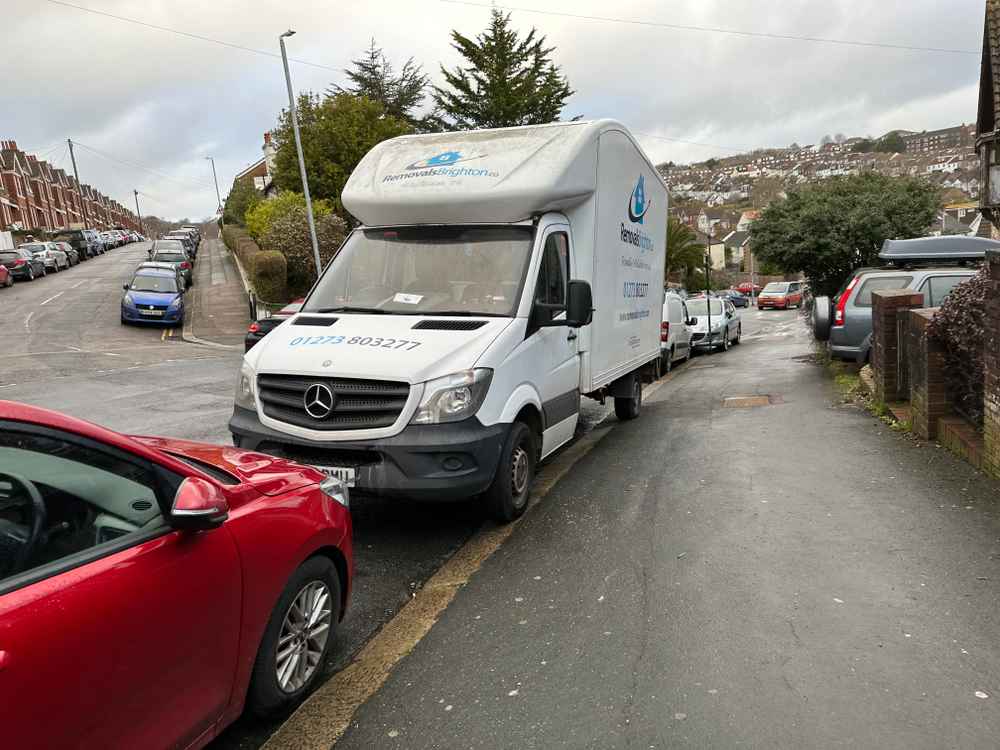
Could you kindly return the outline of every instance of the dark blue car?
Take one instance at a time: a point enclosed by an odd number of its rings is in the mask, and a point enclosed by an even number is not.
[[[134,323],[151,323],[176,326],[183,324],[185,310],[184,306],[183,289],[178,284],[177,274],[173,270],[143,269],[135,273],[130,283],[123,285],[125,292],[121,301],[121,324]]]

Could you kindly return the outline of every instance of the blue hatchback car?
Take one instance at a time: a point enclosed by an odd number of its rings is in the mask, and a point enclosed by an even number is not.
[[[121,301],[121,324],[136,323],[153,323],[177,326],[183,324],[185,311],[184,302],[184,290],[178,283],[177,273],[172,270],[142,269],[136,272],[131,281],[123,286],[125,292]]]

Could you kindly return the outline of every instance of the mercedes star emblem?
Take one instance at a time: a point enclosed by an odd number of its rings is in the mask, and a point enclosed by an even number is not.
[[[320,420],[328,417],[335,407],[336,402],[336,398],[331,390],[327,385],[320,383],[314,383],[307,388],[304,394],[303,401],[305,410],[308,415],[316,420]]]

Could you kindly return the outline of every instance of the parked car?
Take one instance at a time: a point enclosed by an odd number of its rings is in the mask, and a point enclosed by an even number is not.
[[[4,708],[4,744],[12,748],[199,748],[248,708],[258,715],[284,712],[309,692],[322,672],[348,602],[353,572],[352,536],[348,491],[340,481],[276,457],[187,441],[122,435],[52,411],[0,400],[0,616],[3,654],[0,703]]]
[[[0,264],[0,287],[10,288],[14,283],[14,277],[12,272],[4,265]],[[1,255],[3,251],[0,251]]]
[[[152,262],[169,263],[175,266],[183,273],[185,281],[185,288],[189,288],[193,283],[192,265],[189,257],[182,246],[165,248],[161,247],[155,250],[151,257]]]
[[[986,249],[1000,249],[1000,242],[977,237],[959,236],[942,236],[903,240],[886,240],[879,256],[887,265],[876,268],[861,268],[853,272],[835,298],[816,297],[813,309],[813,329],[817,339],[827,341],[832,356],[862,363],[870,360],[872,332],[872,292],[895,289],[911,289],[923,293],[925,307],[939,306],[954,287],[971,278],[976,272],[975,263],[984,259]]]
[[[183,270],[177,265],[171,263],[147,261],[144,261],[137,266],[135,271],[138,272],[144,269],[171,270],[174,273],[180,287],[186,287],[186,280]]]
[[[752,284],[749,282],[744,282],[736,286],[736,289],[741,293],[749,296],[758,294],[762,291],[762,287],[758,284]]]
[[[73,230],[64,230],[55,235],[54,241],[59,242],[63,242],[70,246],[75,252],[77,256],[77,262],[81,262],[91,257],[90,248],[90,242],[86,234],[86,230],[78,229]]]
[[[803,301],[802,282],[770,282],[763,289],[757,299],[757,305],[759,309],[771,308],[776,309],[788,309],[800,307]]]
[[[70,267],[74,266],[79,264],[80,260],[78,253],[68,242],[61,241],[57,241],[53,243],[67,255]]]
[[[18,248],[14,250],[0,250],[0,263],[9,270],[13,278],[31,281],[37,278],[45,276],[46,272],[44,260],[27,250]]]
[[[668,291],[665,296],[662,312],[661,333],[661,372],[670,372],[675,361],[687,361],[691,355],[691,343],[692,331],[690,325],[692,320],[685,301],[679,294]]]
[[[89,257],[95,257],[105,252],[105,247],[99,232],[92,229],[83,229],[82,232],[86,238],[88,243],[88,253]]]
[[[154,253],[160,250],[170,249],[179,252],[186,252],[184,245],[184,243],[179,240],[173,239],[169,240],[165,239],[158,239],[153,241],[147,251],[148,257],[151,259]]]
[[[687,310],[694,320],[691,324],[693,329],[691,343],[694,349],[711,351],[717,349],[728,350],[731,344],[739,344],[741,340],[741,321],[732,303],[728,300],[713,297],[708,299],[703,297],[698,299],[690,299],[686,301]]]
[[[750,302],[749,298],[739,291],[734,289],[721,291],[719,296],[728,300],[733,303],[734,307],[741,308],[745,308],[750,306]]]
[[[245,336],[245,351],[248,351],[271,331],[300,310],[304,299],[300,298],[290,303],[268,317],[257,319],[251,323]]]
[[[184,245],[185,249],[192,261],[196,260],[197,250],[197,246],[194,240],[188,232],[170,232],[164,236],[163,240],[175,240],[179,241]]]
[[[24,244],[20,246],[22,248],[41,258],[47,271],[56,272],[69,267],[69,260],[65,252],[60,249],[52,242],[34,242]]]
[[[123,285],[124,293],[121,300],[121,324],[145,322],[175,326],[183,324],[185,313],[183,294],[185,290],[184,284],[178,282],[177,273],[172,269],[146,269],[136,272],[131,281]]]

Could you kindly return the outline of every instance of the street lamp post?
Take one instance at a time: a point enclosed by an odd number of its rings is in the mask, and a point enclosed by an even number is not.
[[[322,273],[322,269],[314,220],[313,211],[306,170],[292,85],[290,75],[284,38],[294,35],[295,31],[290,29],[279,36],[279,41],[289,101],[289,110],[292,123],[300,173],[306,205],[308,223],[316,268],[317,278]]]
[[[215,189],[217,197],[217,203],[223,225],[224,227],[224,208],[222,204],[218,185],[216,169],[213,156],[206,156],[205,159],[210,161],[212,166]]]

